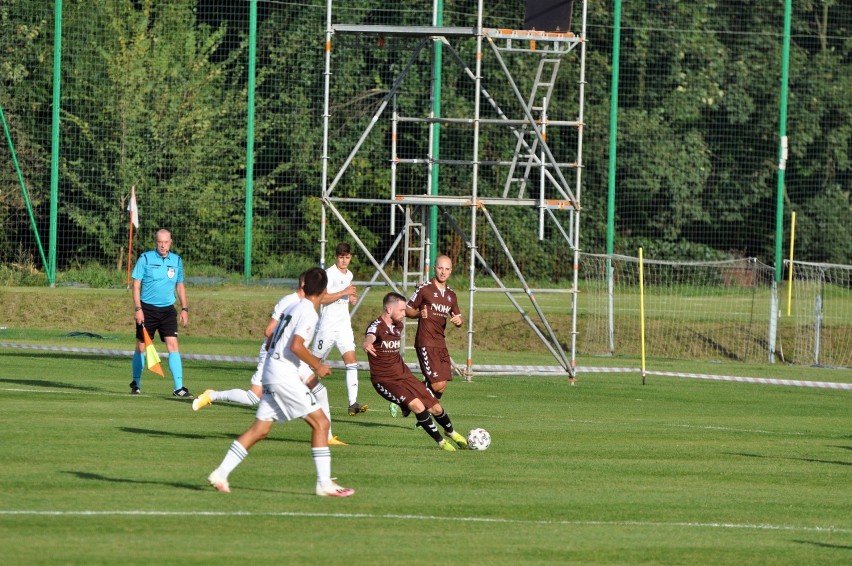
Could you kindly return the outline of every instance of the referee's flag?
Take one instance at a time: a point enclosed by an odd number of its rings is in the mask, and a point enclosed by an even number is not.
[[[135,185],[133,185],[131,189],[131,194],[127,208],[130,213],[129,236],[128,248],[126,284],[129,289],[131,282],[131,264],[132,256],[133,232],[134,226],[138,231],[139,225],[138,209],[135,192]]]
[[[138,231],[139,226],[139,222],[137,202],[135,192],[135,184],[131,189],[131,194],[128,205],[127,209],[130,213],[130,221]]]
[[[155,347],[145,327],[143,325],[143,333],[145,348],[147,368],[151,371],[158,374],[162,377],[165,377],[162,369],[160,365],[160,359]]]

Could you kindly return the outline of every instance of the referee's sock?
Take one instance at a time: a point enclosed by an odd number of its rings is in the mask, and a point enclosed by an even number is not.
[[[136,350],[134,353],[132,360],[132,378],[138,387],[141,381],[141,378],[145,363],[145,358],[143,353]]]
[[[168,356],[168,365],[174,381],[174,390],[180,390],[183,386],[183,379],[182,362],[179,352],[175,351],[176,352],[170,352]]]

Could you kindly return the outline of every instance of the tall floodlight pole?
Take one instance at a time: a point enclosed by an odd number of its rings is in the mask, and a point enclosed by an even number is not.
[[[612,257],[614,250],[615,201],[616,183],[617,143],[618,93],[620,66],[621,0],[615,0],[614,7],[612,71],[611,80],[610,134],[609,145],[608,182],[607,217],[607,236],[606,242],[607,256],[608,316],[608,336],[610,353],[614,355],[614,277],[612,263]]]
[[[775,275],[772,287],[771,310],[769,334],[769,362],[774,364],[778,318],[780,311],[778,297],[778,286],[783,276],[782,250],[783,244],[783,223],[784,217],[783,202],[785,173],[788,150],[788,142],[786,130],[788,99],[789,69],[791,33],[792,5],[791,0],[785,0],[784,26],[780,96],[778,167],[776,198]]]
[[[256,51],[257,11],[257,0],[250,0],[250,15],[248,67],[248,78],[247,89],[248,93],[247,108],[246,182],[245,215],[244,250],[244,283],[250,282],[251,274],[253,202],[254,134],[256,70]]]
[[[49,265],[44,266],[50,287],[55,286],[56,280],[57,256],[58,185],[59,173],[61,80],[62,28],[62,0],[55,0],[55,7],[53,78],[51,157],[50,219],[49,238],[49,248],[48,257]]]

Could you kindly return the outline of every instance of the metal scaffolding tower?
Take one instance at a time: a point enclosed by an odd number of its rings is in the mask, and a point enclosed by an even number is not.
[[[582,0],[579,33],[489,28],[483,24],[483,0],[479,0],[475,27],[369,25],[333,23],[333,0],[327,0],[323,124],[321,257],[325,258],[326,220],[329,213],[340,223],[376,270],[370,284],[382,279],[384,284],[404,293],[429,275],[430,242],[425,219],[431,211],[437,211],[468,248],[469,303],[467,317],[467,360],[462,373],[469,380],[475,371],[500,370],[495,366],[473,366],[474,305],[476,292],[502,292],[572,380],[576,365],[577,295],[580,229],[584,90],[585,86],[586,0]],[[413,48],[358,139],[333,177],[329,168],[329,143],[330,95],[332,84],[332,44],[337,34],[384,37],[400,36],[412,40]],[[551,237],[561,238],[573,254],[573,287],[569,289],[533,289],[515,261],[492,211],[504,207],[528,207],[538,212],[537,238],[545,239],[545,226],[553,226]],[[409,116],[398,113],[396,101],[416,60],[438,42],[449,55],[442,64],[458,66],[463,76],[472,83],[473,116],[442,117],[431,113]],[[335,190],[343,185],[347,169],[381,119],[390,120],[391,135],[390,176],[390,198],[368,195],[353,197],[337,196]],[[469,167],[470,193],[461,196],[431,194],[428,186],[419,194],[401,194],[397,185],[399,166],[428,166]],[[395,238],[383,260],[375,258],[340,210],[341,203],[386,204],[389,210],[389,229]],[[470,159],[438,158],[431,152],[433,125],[463,125],[472,128]],[[580,63],[576,91],[576,114],[566,119],[551,114],[549,104],[557,94],[557,78],[567,55],[573,52]],[[537,301],[535,293],[566,293],[570,298],[570,350],[569,354]],[[477,233],[483,221],[501,248],[521,288],[508,288],[479,251]],[[397,130],[401,124],[424,124],[429,127],[430,152],[421,158],[399,156]],[[480,160],[480,127],[508,128],[514,141],[510,159]],[[507,84],[514,100],[498,102],[484,87],[483,58],[489,56]],[[561,128],[574,128],[576,143],[569,158],[558,158],[547,137]],[[488,194],[480,188],[480,167],[504,167],[508,171],[500,193]],[[532,59],[533,76],[526,79],[531,88],[523,93],[506,59],[508,55]],[[387,268],[389,260],[400,248],[404,258],[402,281],[394,281]],[[470,212],[470,224],[464,227],[448,212],[461,206]],[[477,288],[476,273],[491,275],[497,287]],[[476,42],[474,55],[457,47],[459,41]],[[530,304],[525,308],[514,295],[525,294]]]

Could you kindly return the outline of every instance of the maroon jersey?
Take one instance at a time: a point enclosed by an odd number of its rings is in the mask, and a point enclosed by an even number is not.
[[[415,347],[440,348],[446,348],[445,335],[445,329],[448,319],[460,313],[457,298],[455,293],[448,285],[443,292],[435,283],[433,279],[420,285],[409,300],[407,306],[420,311],[424,305],[429,309],[427,318],[418,318],[418,327],[415,339]]]
[[[401,335],[403,327],[402,321],[396,324],[388,325],[379,317],[369,325],[365,334],[375,336],[374,347],[377,354],[368,356],[371,375],[371,379],[403,378],[412,375],[400,354],[401,342]]]

